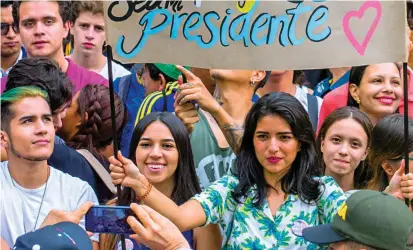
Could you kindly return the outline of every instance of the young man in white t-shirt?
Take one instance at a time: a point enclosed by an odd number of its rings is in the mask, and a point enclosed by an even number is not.
[[[47,93],[35,87],[17,87],[5,92],[1,96],[1,144],[6,150],[9,161],[0,163],[0,216],[1,238],[11,247],[19,236],[32,231],[38,229],[49,212],[53,209],[73,211],[88,200],[98,205],[97,197],[91,187],[85,182],[53,168],[47,165],[47,161],[53,150],[55,133],[51,111],[48,101]],[[92,239],[97,248],[98,235],[94,235]],[[79,224],[84,227],[84,220]]]
[[[102,50],[105,39],[105,27],[103,3],[102,1],[72,1],[72,10],[74,18],[71,22],[71,27],[74,39],[74,49],[73,54],[69,56],[75,63],[89,70],[97,73],[108,79],[108,69],[107,58],[102,54]],[[113,79],[131,74],[123,66],[112,61],[112,65]]]

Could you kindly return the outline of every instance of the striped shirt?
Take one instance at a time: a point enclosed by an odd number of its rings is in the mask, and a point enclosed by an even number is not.
[[[175,101],[174,96],[176,91],[178,90],[179,86],[178,82],[169,82],[163,91],[156,91],[148,95],[143,101],[138,111],[136,118],[135,125],[147,115],[153,112],[174,112],[174,103]]]

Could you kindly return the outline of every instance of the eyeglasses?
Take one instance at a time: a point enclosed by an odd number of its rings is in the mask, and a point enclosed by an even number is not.
[[[19,32],[17,25],[14,23],[11,24],[7,23],[1,23],[1,35],[3,36],[7,34],[9,31],[11,26],[12,30],[16,33],[20,33]]]

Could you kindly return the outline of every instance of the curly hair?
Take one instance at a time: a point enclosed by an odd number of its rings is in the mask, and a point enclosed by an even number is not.
[[[101,85],[95,85],[89,84],[80,90],[79,96],[77,101],[78,105],[78,112],[81,118],[81,123],[79,131],[76,134],[67,144],[73,148],[78,149],[86,149],[92,152],[96,153],[112,143],[113,137],[111,118],[110,95],[108,87]],[[119,97],[115,94],[114,102],[115,102],[115,116],[118,139],[119,138],[127,120],[127,113],[124,104]]]

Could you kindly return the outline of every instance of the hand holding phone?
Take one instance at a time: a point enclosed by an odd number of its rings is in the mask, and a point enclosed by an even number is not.
[[[92,206],[86,214],[85,223],[87,231],[97,233],[120,234],[135,234],[127,222],[128,216],[135,216],[133,211],[129,207],[125,206]]]

